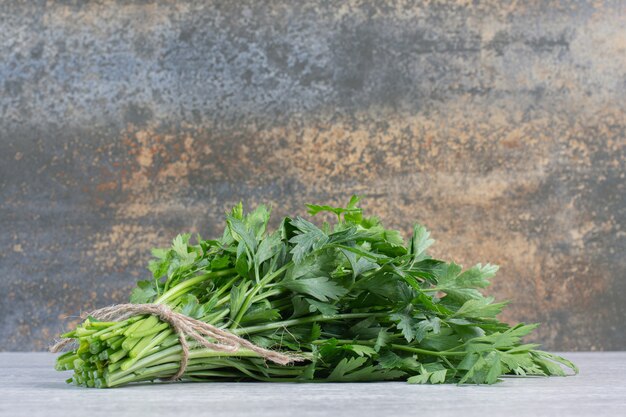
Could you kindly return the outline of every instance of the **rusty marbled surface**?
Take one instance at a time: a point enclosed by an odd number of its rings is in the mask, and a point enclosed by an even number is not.
[[[622,1],[319,1],[101,1],[0,1],[0,350],[43,350],[54,336],[75,321],[78,312],[125,300],[132,283],[144,275],[150,247],[166,245],[177,232],[200,232],[207,237],[221,230],[223,211],[241,199],[247,204],[272,203],[276,217],[291,213],[304,214],[303,202],[345,202],[353,192],[367,195],[364,206],[407,234],[415,220],[428,225],[437,241],[433,254],[468,264],[488,261],[502,265],[491,294],[513,300],[504,319],[544,323],[534,338],[552,350],[626,349],[626,97],[626,4]]]

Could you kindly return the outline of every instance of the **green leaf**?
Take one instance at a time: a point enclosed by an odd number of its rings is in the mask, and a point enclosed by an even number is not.
[[[302,294],[307,294],[314,297],[319,300],[325,302],[331,299],[337,300],[347,293],[348,290],[331,281],[326,277],[318,277],[316,278],[310,278],[287,281],[282,281],[280,285],[297,293]]]
[[[234,320],[243,304],[247,294],[247,290],[250,284],[250,281],[246,281],[232,287],[230,291],[230,316],[231,320]]]
[[[538,326],[535,324],[527,325],[519,324],[503,332],[495,332],[491,334],[469,340],[468,350],[476,352],[487,351],[493,349],[507,349],[516,347],[519,343],[522,337],[528,334]]]
[[[457,365],[457,369],[462,370],[468,370],[472,369],[472,368],[480,357],[481,356],[477,353],[475,352],[471,352],[464,356],[462,361]]]
[[[458,384],[462,384],[468,381],[473,382],[477,384],[484,383],[486,374],[485,369],[488,368],[488,364],[482,356],[476,354],[475,359],[469,369],[461,379]]]
[[[434,334],[439,334],[440,330],[441,320],[437,317],[430,317],[432,318],[427,318],[421,321],[419,321],[415,329],[415,338],[417,342],[420,342],[427,336],[428,332],[432,332]]]
[[[314,312],[319,311],[323,315],[327,317],[331,317],[337,314],[338,307],[334,305],[317,301],[312,299],[306,298],[306,302],[310,305],[309,311]]]
[[[347,209],[351,210],[356,208],[356,206],[361,199],[361,197],[357,195],[352,195],[347,205]]]
[[[472,382],[476,384],[493,384],[499,381],[499,377],[502,375],[503,371],[501,360],[500,352],[496,350],[482,354],[473,354],[468,358],[466,357],[459,366],[458,369],[463,369],[468,368],[468,370],[458,383],[462,384],[468,382]]]
[[[325,251],[323,250],[314,255],[306,257],[302,262],[289,268],[285,275],[284,279],[287,281],[304,278],[314,278],[322,276],[330,276],[334,268],[335,255],[330,253],[332,251]]]
[[[280,249],[280,236],[275,233],[260,241],[262,242],[259,244],[257,252],[255,256],[255,262],[259,265],[265,261],[273,257]]]
[[[321,334],[321,326],[317,323],[313,323],[311,329],[310,340],[313,341],[314,341],[320,338]]]
[[[256,323],[261,323],[272,322],[281,318],[279,309],[268,308],[263,306],[254,305],[247,310],[245,314],[241,319],[241,323],[248,325]]]
[[[314,358],[312,362],[304,368],[303,372],[298,376],[298,380],[306,381],[310,381],[315,379],[315,372],[317,367],[317,363],[315,354],[315,350],[313,353],[313,358]]]
[[[385,369],[397,369],[408,372],[413,373],[419,371],[421,364],[412,356],[400,356],[392,351],[390,350],[385,350],[380,352],[380,354],[378,358],[379,366]]]
[[[347,345],[343,345],[343,348],[351,351],[355,353],[359,356],[365,356],[370,357],[376,355],[377,351],[372,348],[368,346],[361,345],[355,344],[345,344]]]
[[[231,209],[230,216],[234,218],[239,220],[243,220],[243,204],[241,201]]]
[[[377,337],[381,329],[381,328],[376,318],[372,317],[368,317],[359,321],[353,325],[347,330],[346,335],[352,337],[359,339],[368,340]]]
[[[334,214],[338,216],[346,211],[346,209],[327,205],[305,204],[308,209],[308,213],[312,216],[314,216],[322,212],[329,212]]]
[[[345,358],[340,361],[333,370],[327,379],[330,381],[342,381],[346,380],[346,375],[356,370],[360,367],[367,362],[367,358],[360,357],[358,358]]]
[[[410,240],[409,245],[408,251],[412,256],[414,262],[421,260],[426,256],[425,251],[434,243],[434,239],[430,239],[430,233],[423,226],[419,224],[414,224],[413,234]]]
[[[244,242],[239,242],[237,249],[237,257],[235,265],[235,268],[238,274],[243,277],[247,277],[251,266],[249,252],[246,248]]]
[[[454,317],[479,318],[490,318],[494,317],[501,312],[502,309],[506,306],[507,302],[493,303],[493,297],[486,297],[488,298],[475,299],[471,299],[465,302],[453,316]]]
[[[155,278],[160,278],[166,275],[170,266],[170,261],[167,259],[160,259],[158,260],[151,260],[149,263],[148,268],[152,273]]]
[[[552,354],[548,352],[542,351],[532,351],[534,357],[539,357],[543,358],[544,362],[554,361],[563,365],[574,371],[574,374],[578,374],[579,370],[577,366],[572,362],[560,356]],[[554,373],[551,375],[562,375],[559,373]]]
[[[328,377],[326,380],[336,382],[359,382],[395,379],[404,375],[404,372],[396,370],[377,369],[373,366],[363,366],[369,359],[365,357],[358,357],[354,358],[344,358],[339,362]]]
[[[335,214],[339,219],[342,213],[345,220],[354,223],[360,223],[361,219],[361,214],[362,210],[355,205],[360,201],[360,197],[353,195],[350,200],[346,208],[339,207],[335,207],[327,205],[305,204],[308,209],[308,213],[313,216],[321,212],[329,212]]]
[[[187,294],[181,298],[181,300],[179,308],[179,312],[187,316],[198,319],[204,316],[205,312],[204,306],[200,304],[198,300],[193,294]]]
[[[421,342],[421,345],[426,349],[438,351],[451,350],[456,348],[461,343],[458,335],[453,333],[451,334],[445,334],[444,335],[442,331],[440,334],[433,334],[429,333]]]
[[[172,248],[182,259],[188,255],[188,248],[187,243],[189,239],[190,235],[183,235],[179,234],[173,239],[172,244]]]
[[[178,256],[181,261],[181,265],[189,265],[193,263],[197,257],[197,253],[195,251],[189,252],[188,242],[190,238],[190,234],[185,234],[181,235],[179,234],[173,240],[172,244],[172,248]]]
[[[363,237],[363,239],[371,243],[372,250],[378,253],[381,253],[388,256],[397,257],[406,255],[407,251],[404,245],[404,241],[399,231],[386,229],[381,225],[379,224],[367,229],[368,234]]]
[[[495,276],[499,268],[497,265],[493,265],[488,263],[483,266],[480,263],[460,274],[456,279],[456,283],[459,287],[474,288],[486,288],[490,283],[489,279]]]
[[[416,334],[414,326],[415,326],[414,319],[406,312],[398,312],[390,315],[390,319],[396,322],[396,327],[401,331],[407,342],[412,342],[415,338]]]
[[[148,303],[152,302],[157,294],[153,281],[139,281],[136,286],[132,291],[130,299],[130,302],[134,304],[141,304]]]
[[[438,283],[437,285],[440,290],[446,293],[448,298],[462,302],[472,299],[479,299],[483,298],[481,293],[476,288],[483,288],[489,285],[489,279],[494,276],[498,269],[496,265],[487,264],[485,265],[478,264],[466,271],[461,272],[461,267],[453,262],[449,264],[442,264],[439,268],[437,279]]]
[[[353,252],[344,249],[340,249],[341,251],[348,260],[350,264],[352,271],[353,278],[356,278],[363,273],[372,270],[379,268],[377,264],[363,257],[359,257],[357,260],[357,255]]]
[[[375,344],[374,349],[379,352],[381,348],[385,347],[389,344],[391,337],[391,336],[387,331],[386,329],[381,329],[378,334]]]
[[[382,368],[387,369],[403,369],[403,362],[402,358],[391,350],[384,350],[380,355],[378,359],[379,364]]]
[[[362,277],[356,281],[354,285],[352,286],[353,290],[364,290],[362,294],[371,299],[374,294],[385,298],[389,301],[386,304],[390,306],[403,301],[409,302],[414,298],[415,294],[406,288],[405,284],[399,281],[395,275],[389,274],[383,272],[379,272],[367,277]],[[378,301],[378,306],[382,305],[382,301]]]
[[[441,364],[437,363],[433,363],[429,364],[420,366],[420,373],[417,375],[411,377],[406,381],[411,384],[427,384],[425,383],[437,384],[444,383],[446,378],[447,370]]]
[[[425,372],[418,375],[413,376],[407,379],[408,384],[427,384],[431,374],[426,372]]]
[[[296,265],[301,263],[303,260],[311,251],[319,249],[327,243],[329,238],[324,232],[311,223],[299,217],[291,221],[291,224],[301,232],[288,241],[296,246],[290,251],[293,255],[293,260]]]
[[[255,237],[253,233],[248,229],[243,221],[231,216],[227,216],[227,224],[229,228],[231,234],[237,242],[243,242],[246,248],[251,254],[256,252],[256,248],[257,242]]]
[[[224,269],[230,266],[231,259],[227,256],[218,256],[211,260],[210,265],[210,269],[214,271]]]
[[[444,369],[433,372],[430,377],[430,382],[433,384],[437,384],[444,383],[447,371],[446,369]]]
[[[168,258],[170,249],[168,248],[152,248],[151,251],[152,256],[158,259],[164,260],[164,259]]]
[[[310,313],[310,304],[301,296],[292,296],[291,300],[293,308],[293,312],[290,318],[296,318],[304,316]]]
[[[252,235],[256,240],[261,240],[266,230],[270,217],[270,212],[265,205],[259,205],[256,209],[245,216],[244,222],[247,230],[249,230]]]
[[[488,384],[493,384],[497,382],[499,378],[502,373],[502,370],[499,352],[495,351],[487,355],[486,362],[489,368],[486,376],[485,381]]]

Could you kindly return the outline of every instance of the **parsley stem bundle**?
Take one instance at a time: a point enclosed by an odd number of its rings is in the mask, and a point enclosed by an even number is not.
[[[396,230],[385,229],[376,217],[365,217],[354,196],[346,207],[308,205],[310,215],[330,211],[338,221],[317,226],[302,218],[284,218],[275,232],[268,232],[269,211],[263,206],[245,215],[240,204],[227,214],[225,231],[220,239],[190,241],[190,235],[177,235],[170,249],[153,249],[154,260],[150,262],[151,280],[139,282],[131,295],[132,304],[161,303],[170,309],[246,339],[260,347],[305,356],[307,361],[281,366],[264,360],[253,346],[226,352],[208,349],[196,341],[188,341],[190,349],[183,379],[191,381],[361,381],[406,380],[411,383],[463,383],[494,384],[504,375],[566,375],[561,364],[577,372],[576,366],[563,358],[538,350],[536,344],[523,344],[520,339],[532,331],[537,325],[508,325],[495,318],[506,305],[481,294],[498,267],[479,264],[465,271],[458,265],[431,258],[425,252],[433,242],[424,228],[417,224],[407,243]],[[74,371],[68,382],[87,387],[116,387],[131,383],[171,378],[180,368],[183,349],[175,331],[158,317],[144,314],[117,321],[101,321],[91,317],[63,337],[76,339],[77,347],[57,358],[56,369]]]

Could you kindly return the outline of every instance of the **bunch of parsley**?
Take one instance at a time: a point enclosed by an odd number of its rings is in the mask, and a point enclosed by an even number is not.
[[[227,330],[266,348],[307,355],[307,362],[284,366],[266,362],[253,351],[215,352],[190,342],[192,349],[184,379],[196,381],[236,380],[281,381],[361,381],[406,380],[410,383],[459,383],[494,384],[503,375],[564,375],[562,364],[577,372],[576,366],[566,359],[536,349],[538,344],[523,344],[520,339],[531,332],[537,325],[508,325],[495,318],[506,304],[480,294],[498,270],[493,264],[478,265],[463,271],[461,266],[428,257],[426,250],[433,242],[425,228],[417,224],[407,243],[397,230],[386,229],[376,217],[365,217],[354,196],[346,207],[308,205],[310,215],[330,211],[338,221],[320,227],[300,217],[283,219],[276,231],[267,230],[270,212],[263,206],[245,215],[240,203],[226,217],[226,226],[221,239],[190,242],[190,235],[178,235],[170,248],[153,250],[154,260],[148,265],[154,279],[140,282],[131,294],[132,303],[163,303],[177,311]],[[75,371],[68,382],[87,387],[113,387],[135,382],[162,379],[177,373],[182,349],[170,326],[154,316],[144,315],[107,323],[90,318],[65,336],[77,339],[77,348],[58,357],[56,369]]]

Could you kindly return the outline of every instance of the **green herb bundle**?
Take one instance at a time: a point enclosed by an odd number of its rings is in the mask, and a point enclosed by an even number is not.
[[[190,242],[190,235],[177,235],[170,249],[153,249],[154,260],[148,265],[154,279],[139,282],[131,296],[131,303],[163,303],[173,310],[228,331],[264,348],[304,355],[308,360],[284,366],[265,361],[256,352],[242,348],[231,352],[213,351],[190,340],[191,349],[183,379],[191,381],[267,381],[320,382],[406,380],[410,383],[461,383],[494,384],[502,375],[565,375],[561,364],[577,372],[576,366],[567,360],[537,349],[537,344],[523,344],[520,339],[531,332],[537,325],[508,325],[495,318],[507,303],[497,303],[479,292],[497,272],[497,266],[479,264],[464,271],[459,265],[431,258],[425,252],[433,242],[424,228],[417,224],[407,243],[397,230],[385,229],[376,217],[365,217],[354,196],[346,207],[308,205],[310,215],[330,211],[338,220],[319,227],[302,218],[284,218],[275,232],[267,231],[270,214],[264,205],[245,215],[240,203],[226,217],[226,226],[221,239]],[[68,382],[87,387],[115,387],[130,383],[169,378],[179,370],[182,348],[171,326],[152,315],[141,315],[107,323],[91,317],[63,337],[76,338],[77,347],[57,358],[56,369],[75,371]]]

